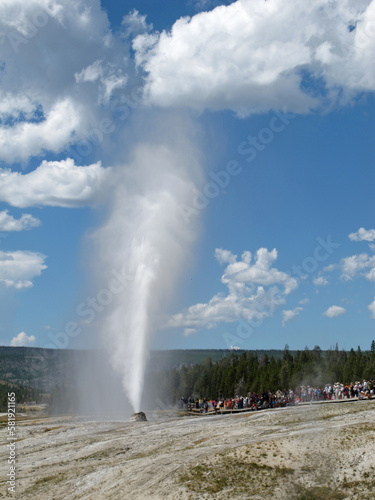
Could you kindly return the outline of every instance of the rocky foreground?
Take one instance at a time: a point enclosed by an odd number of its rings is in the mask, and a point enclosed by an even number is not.
[[[26,418],[17,422],[17,475],[16,496],[7,491],[6,476],[9,469],[6,459],[7,428],[1,428],[2,453],[0,498],[75,500],[128,499],[234,499],[238,498],[317,499],[373,499],[375,489],[375,400],[358,402],[320,404],[223,416],[181,417],[168,414],[147,415],[147,422],[97,421],[73,417]]]

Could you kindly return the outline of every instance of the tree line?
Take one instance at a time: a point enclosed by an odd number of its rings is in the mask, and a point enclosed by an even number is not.
[[[44,393],[40,390],[31,387],[14,385],[15,384],[0,383],[0,412],[7,412],[8,406],[8,393],[14,392],[16,395],[16,400],[17,404],[21,404],[25,402],[37,402],[35,403],[45,402],[45,397]]]
[[[151,388],[151,392],[155,398],[166,404],[175,404],[182,397],[189,397],[216,400],[255,392],[259,394],[264,392],[295,388],[302,385],[318,386],[323,387],[328,383],[349,383],[365,379],[375,379],[375,341],[372,341],[370,351],[361,351],[360,347],[356,350],[344,351],[337,348],[323,351],[317,345],[311,351],[307,347],[302,351],[296,351],[293,355],[286,345],[281,358],[276,359],[265,354],[258,356],[251,351],[231,354],[214,363],[210,357],[200,364],[169,369],[165,372],[149,374],[147,385]]]

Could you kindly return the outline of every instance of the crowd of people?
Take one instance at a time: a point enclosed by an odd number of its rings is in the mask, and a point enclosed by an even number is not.
[[[339,400],[355,398],[363,399],[373,397],[375,393],[375,380],[365,380],[347,384],[343,384],[338,382],[334,384],[327,384],[323,387],[313,387],[303,385],[295,389],[283,390],[278,389],[275,393],[268,391],[260,394],[254,393],[248,393],[245,397],[241,396],[217,400],[209,400],[189,398],[181,398],[180,403],[180,408],[204,412],[213,411],[217,409],[230,410],[236,409],[240,410],[245,409],[255,410],[291,406],[304,402]]]

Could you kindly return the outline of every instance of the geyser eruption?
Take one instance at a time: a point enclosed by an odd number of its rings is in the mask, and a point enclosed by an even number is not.
[[[107,309],[108,313],[101,326],[104,341],[109,351],[113,367],[121,376],[123,386],[135,413],[140,412],[145,370],[149,351],[150,334],[159,327],[167,306],[167,300],[179,273],[184,267],[184,263],[195,235],[196,216],[192,215],[189,221],[184,216],[184,207],[193,205],[194,190],[201,181],[201,170],[193,142],[187,138],[189,132],[179,124],[165,133],[167,139],[158,137],[158,142],[142,142],[135,146],[128,164],[117,167],[116,186],[108,222],[96,233],[100,247],[99,263],[103,286],[107,286],[116,275],[119,279],[111,291],[113,295]]]

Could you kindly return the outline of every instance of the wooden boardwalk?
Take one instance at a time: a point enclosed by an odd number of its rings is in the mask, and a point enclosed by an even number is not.
[[[341,403],[348,403],[352,402],[365,401],[375,399],[375,396],[372,396],[368,398],[348,398],[336,400],[324,400],[305,402],[300,402],[295,404],[291,404],[284,406],[279,406],[275,408],[270,407],[268,408],[245,408],[241,409],[235,408],[231,409],[225,408],[216,408],[214,409],[210,408],[206,413],[202,408],[200,409],[195,408],[195,404],[191,404],[185,411],[188,415],[201,416],[234,414],[239,413],[243,413],[266,410],[270,410],[284,408],[289,408],[293,406],[304,406],[324,404]]]

